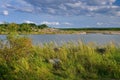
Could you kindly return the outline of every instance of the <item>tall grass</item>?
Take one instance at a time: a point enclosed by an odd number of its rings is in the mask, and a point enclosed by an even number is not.
[[[6,42],[0,41],[0,80],[94,80],[110,80],[114,79],[115,80],[119,80],[120,78],[120,49],[113,44],[110,44],[103,47],[101,48],[105,49],[104,52],[100,52],[97,47],[93,46],[93,44],[90,44],[86,45],[81,42],[78,42],[78,45],[72,44],[74,43],[64,44],[64,45],[60,47],[56,47],[56,45],[52,44],[46,44],[43,46],[34,46],[32,45],[32,41],[28,38],[27,37],[23,37],[17,36],[17,37],[13,35],[9,35]]]

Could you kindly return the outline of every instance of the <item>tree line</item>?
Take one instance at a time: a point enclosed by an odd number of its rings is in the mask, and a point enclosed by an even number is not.
[[[20,32],[29,32],[36,31],[40,29],[49,28],[46,24],[37,25],[33,23],[23,23],[19,24],[13,23],[3,23],[5,24],[0,24],[0,32],[17,32],[15,31]]]
[[[60,28],[58,29],[63,30],[72,31],[70,30],[77,31],[81,31],[85,30],[83,31],[94,30],[95,31],[96,30],[103,31],[107,31],[105,30],[110,31],[120,31],[120,28],[118,27],[110,27],[102,28],[98,28],[92,27],[94,28],[90,27],[92,28]]]

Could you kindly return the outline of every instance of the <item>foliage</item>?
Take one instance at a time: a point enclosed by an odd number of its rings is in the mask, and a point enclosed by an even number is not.
[[[112,79],[116,80],[120,79],[120,55],[120,51],[119,47],[116,47],[112,44],[102,47],[106,50],[105,51],[104,53],[99,52],[93,44],[87,45],[83,44],[82,42],[78,42],[78,45],[76,45],[72,43],[64,44],[64,45],[60,47],[56,46],[52,43],[48,44],[46,44],[43,46],[33,46],[31,41],[30,39],[26,37],[22,37],[18,35],[10,34],[5,42],[1,40],[0,43],[0,80],[105,80],[112,80]]]
[[[49,27],[45,24],[37,25],[33,23],[23,23],[19,24],[13,23],[6,23],[4,24],[0,24],[0,32],[9,32],[7,33],[14,32],[18,32],[23,33],[24,32],[29,33],[33,31],[33,32],[40,29],[48,28]]]
[[[41,24],[43,25],[39,25],[38,28],[41,29],[47,28],[49,27],[45,24]]]
[[[98,31],[107,31],[105,30],[110,31],[120,31],[120,28],[115,27],[117,28],[111,27],[112,28],[107,27],[109,28],[96,28],[92,27],[94,28],[60,28],[60,30],[75,31],[84,31],[82,30],[87,31],[92,31],[92,30],[96,31],[100,30]]]

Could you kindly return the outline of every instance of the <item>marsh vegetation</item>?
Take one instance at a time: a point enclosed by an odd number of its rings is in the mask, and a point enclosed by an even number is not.
[[[78,42],[78,45],[76,45],[72,43],[64,44],[61,46],[60,47],[55,45],[54,43],[44,44],[44,46],[37,46],[33,45],[31,39],[17,35],[15,35],[11,34],[7,36],[7,40],[5,41],[0,40],[0,80],[94,80],[92,79],[97,80],[119,80],[120,78],[120,48],[115,46],[113,43],[101,47],[97,47],[93,45],[95,44],[85,44],[81,42]]]

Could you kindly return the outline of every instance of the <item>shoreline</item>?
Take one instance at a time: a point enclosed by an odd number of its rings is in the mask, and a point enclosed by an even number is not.
[[[89,30],[88,31],[84,31],[84,30],[83,31],[63,31],[63,30],[60,30],[56,32],[52,32],[51,30],[50,32],[15,32],[15,33],[17,33],[17,34],[23,34],[23,35],[27,35],[27,34],[33,34],[33,35],[43,35],[43,34],[51,34],[54,35],[54,34],[110,34],[110,35],[120,35],[120,31],[99,31],[97,30],[98,31],[94,30],[94,31],[92,31],[91,30],[89,31]],[[1,32],[0,35],[8,35],[8,34],[11,34],[9,32]],[[14,32],[13,32],[14,33]]]
[[[108,34],[115,35],[119,35],[120,33],[120,31],[90,31],[88,32],[85,33],[87,34],[93,33],[98,34]]]

